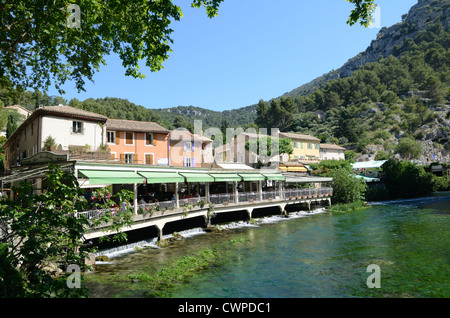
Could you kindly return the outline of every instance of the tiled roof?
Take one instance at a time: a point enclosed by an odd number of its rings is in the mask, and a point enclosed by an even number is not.
[[[76,108],[69,106],[42,106],[38,108],[37,112],[42,111],[45,113],[66,116],[75,117],[79,117],[97,119],[104,121],[108,118],[107,117],[99,114]]]
[[[170,140],[175,141],[180,140],[184,140],[188,141],[190,140],[194,141],[195,140],[205,142],[212,142],[212,139],[202,136],[196,134],[192,134],[192,133],[186,130],[174,130],[170,131]]]
[[[346,150],[345,148],[334,144],[320,144],[320,148],[323,149],[329,149],[342,150]]]
[[[311,141],[320,142],[320,139],[314,137],[309,135],[304,135],[300,134],[290,133],[280,132],[280,138],[287,138],[301,140],[306,140]]]
[[[170,133],[167,129],[154,122],[133,121],[131,120],[107,119],[106,126],[107,130],[125,131],[144,132],[149,132]]]

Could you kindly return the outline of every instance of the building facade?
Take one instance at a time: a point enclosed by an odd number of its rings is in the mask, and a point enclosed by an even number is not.
[[[205,166],[214,162],[212,147],[212,139],[197,135],[185,130],[171,130],[169,138],[169,165],[176,167],[200,167]]]
[[[95,151],[103,145],[106,139],[106,133],[104,126],[108,117],[68,106],[41,106],[28,117],[5,143],[3,147],[5,150],[5,157],[4,166],[6,170],[20,165],[21,160],[28,158],[42,151],[57,151],[69,153],[71,151],[82,149],[91,151]]]
[[[320,160],[345,160],[345,153],[346,149],[342,147],[335,144],[320,144]]]
[[[320,139],[314,137],[309,135],[305,135],[292,133],[288,133],[280,132],[280,138],[290,138],[293,149],[293,153],[289,157],[288,161],[293,162],[299,162],[305,164],[311,163],[315,163],[319,162],[320,158]]]
[[[132,164],[159,165],[169,165],[168,141],[169,131],[155,122],[146,122],[112,119],[108,119],[106,123],[106,141],[111,155],[110,159],[121,163]]]

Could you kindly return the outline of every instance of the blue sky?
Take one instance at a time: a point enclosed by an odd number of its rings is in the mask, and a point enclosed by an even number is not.
[[[376,37],[379,28],[367,28],[357,25],[350,27],[346,22],[353,6],[344,0],[225,0],[221,5],[218,18],[209,19],[203,9],[190,8],[190,0],[175,0],[176,4],[182,8],[184,16],[181,20],[172,24],[173,51],[160,72],[153,73],[143,68],[146,79],[136,79],[125,76],[120,59],[113,55],[105,57],[107,65],[101,67],[94,77],[94,83],[87,81],[85,86],[86,92],[79,93],[72,82],[64,86],[66,99],[76,98],[83,100],[90,98],[119,97],[151,109],[191,105],[219,111],[239,108],[257,103],[260,99],[267,100],[277,97],[341,66],[351,58],[365,50]],[[418,0],[375,0],[381,10],[381,27],[388,27],[401,21],[402,17]],[[59,95],[56,90],[50,89],[48,95]]]

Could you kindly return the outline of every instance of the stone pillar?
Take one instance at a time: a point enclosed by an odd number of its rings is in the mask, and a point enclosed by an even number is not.
[[[164,224],[157,224],[155,225],[158,231],[158,241],[162,241],[163,239],[163,230]]]
[[[262,181],[258,181],[258,197],[259,201],[262,201],[263,197],[262,190]]]
[[[206,202],[209,203],[210,203],[210,195],[209,182],[206,182],[205,185],[205,190]]]
[[[138,190],[138,185],[135,183],[133,187],[134,193],[133,204],[134,202],[134,214],[137,215],[138,213],[138,193],[137,188]]]
[[[175,184],[175,192],[176,204],[176,208],[180,207],[179,206],[179,186],[177,181]]]
[[[237,203],[239,202],[238,197],[237,181],[233,181],[233,187],[234,203],[238,204]]]

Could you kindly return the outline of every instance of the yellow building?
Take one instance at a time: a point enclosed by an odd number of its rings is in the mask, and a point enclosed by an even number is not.
[[[293,153],[289,157],[289,161],[293,161],[303,163],[303,164],[318,163],[320,159],[320,139],[314,137],[309,135],[305,135],[292,133],[281,133],[280,131],[279,138],[289,138],[293,147]]]

